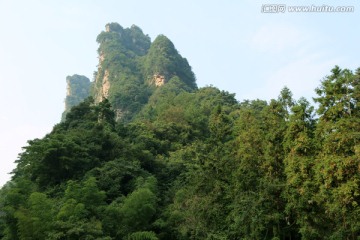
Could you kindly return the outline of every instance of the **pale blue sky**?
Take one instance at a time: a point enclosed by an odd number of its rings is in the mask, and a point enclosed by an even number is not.
[[[81,74],[91,78],[97,64],[97,51],[96,36],[104,29],[105,23],[116,22],[126,27],[136,24],[153,39],[159,34],[164,34],[171,39],[182,56],[187,58],[195,73],[199,87],[211,84],[219,88],[236,94],[238,100],[259,98],[267,100],[277,97],[282,87],[287,85],[298,99],[301,95],[310,98],[314,95],[314,89],[335,64],[343,68],[355,69],[360,66],[359,57],[359,48],[360,36],[358,24],[360,20],[360,1],[291,1],[291,5],[342,5],[355,7],[354,13],[291,13],[267,14],[261,13],[261,4],[272,3],[285,3],[290,1],[249,0],[199,1],[190,0],[176,1],[145,1],[85,0],[81,1],[29,0],[0,0],[0,84],[1,88],[0,101],[0,186],[9,179],[8,173],[15,167],[13,163],[27,140],[44,136],[59,120],[63,110],[66,85],[65,79],[67,75]]]

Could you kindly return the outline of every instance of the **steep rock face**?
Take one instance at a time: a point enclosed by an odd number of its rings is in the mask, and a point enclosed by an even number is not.
[[[110,85],[109,78],[109,71],[107,70],[105,70],[104,79],[103,77],[102,91],[102,95],[104,98],[108,98],[109,96]]]
[[[93,95],[94,95],[95,98],[94,98],[97,103],[101,102],[104,98],[109,98],[110,83],[109,78],[109,72],[107,69],[105,70],[102,78],[96,78],[95,83],[97,86],[97,88]],[[99,69],[100,71],[100,68]]]
[[[65,118],[65,115],[69,112],[72,107],[77,105],[90,95],[91,82],[90,81],[87,77],[80,75],[74,74],[76,75],[68,76],[66,79],[67,84],[67,88],[65,102],[65,108],[64,112],[62,116],[62,120],[66,119]]]
[[[169,80],[173,77],[177,76],[185,83],[190,87],[194,89],[197,88],[195,80],[195,76],[191,69],[186,58],[184,58],[179,54],[174,45],[167,37],[163,35],[159,35],[154,41],[151,45],[147,55],[144,57],[143,64],[143,70],[146,78],[150,80],[149,83],[154,84],[158,83],[158,76],[163,76],[160,78],[164,79],[164,83]]]
[[[154,74],[151,84],[153,84],[157,87],[163,86],[165,83],[165,76],[158,74]]]
[[[116,113],[117,121],[128,121],[136,115],[148,101],[155,90],[161,87],[175,77],[176,77],[191,89],[196,89],[195,77],[186,59],[181,56],[175,48],[173,43],[164,35],[160,35],[151,43],[150,37],[144,34],[140,28],[134,25],[129,28],[124,28],[120,25],[116,23],[110,23],[105,26],[105,30],[98,35],[97,40],[99,44],[98,52],[99,56],[98,68],[94,75],[94,81],[91,88],[91,94],[94,98],[96,103],[102,102],[105,98],[109,100]]]
[[[92,94],[97,103],[106,98],[108,99],[117,113],[118,119],[130,119],[134,114],[140,110],[142,105],[146,103],[149,95],[147,86],[145,86],[139,63],[141,57],[145,55],[150,47],[151,42],[149,37],[143,33],[141,29],[135,25],[125,29],[117,23],[111,23],[106,25],[106,30],[99,34],[97,38],[99,45],[98,51],[99,55],[98,71],[96,72],[94,85],[92,90]]]

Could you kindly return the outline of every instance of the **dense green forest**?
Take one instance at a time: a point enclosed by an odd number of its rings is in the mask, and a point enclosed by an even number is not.
[[[79,104],[71,108],[62,122],[54,126],[53,130],[42,139],[30,140],[18,158],[12,179],[0,191],[0,237],[7,240],[28,239],[61,239],[65,240],[100,239],[154,240],[159,239],[267,239],[272,240],[293,239],[360,239],[360,68],[354,71],[334,67],[314,91],[316,108],[305,98],[293,99],[290,89],[284,87],[277,99],[236,101],[235,95],[212,86],[197,88],[194,75],[186,59],[182,58],[168,39],[162,34],[151,43],[137,26],[125,30],[119,24],[109,24],[115,32],[103,32],[98,37],[100,55],[106,52],[105,60],[101,60],[91,87],[92,94]],[[107,97],[101,94],[101,80],[108,69],[111,87]],[[159,87],[152,84],[152,75],[162,75],[166,82]],[[119,117],[119,109],[128,113]]]

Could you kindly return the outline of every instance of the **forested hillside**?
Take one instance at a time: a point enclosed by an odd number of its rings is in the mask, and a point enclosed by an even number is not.
[[[359,239],[360,228],[360,68],[354,71],[335,66],[320,83],[314,94],[315,108],[306,98],[293,99],[290,89],[284,87],[277,99],[237,101],[234,95],[211,86],[197,88],[194,75],[185,58],[181,57],[170,41],[161,34],[153,42],[136,26],[126,30],[117,24],[110,24],[107,31],[98,36],[100,61],[89,97],[69,111],[63,121],[55,126],[44,138],[30,140],[17,160],[12,179],[0,191],[0,238],[9,240],[26,239],[126,239],[130,240],[189,239]]]

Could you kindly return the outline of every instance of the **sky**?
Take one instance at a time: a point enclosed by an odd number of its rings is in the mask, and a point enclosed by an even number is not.
[[[157,35],[164,34],[173,42],[180,54],[188,60],[196,76],[198,87],[211,85],[234,94],[239,101],[246,99],[258,99],[269,100],[277,97],[284,86],[290,88],[295,98],[305,97],[310,101],[315,95],[314,90],[335,65],[352,70],[360,67],[359,56],[360,31],[357,25],[360,21],[360,2],[351,0],[337,1],[318,1],[232,0],[186,0],[178,1],[154,0],[150,1],[90,0],[0,0],[0,186],[10,179],[9,173],[15,168],[15,161],[29,139],[41,138],[51,131],[52,127],[60,121],[66,90],[66,76],[76,74],[85,75],[91,79],[98,62],[96,36],[104,30],[107,23],[116,22],[126,28],[134,24],[138,26],[154,40]],[[347,13],[323,12],[287,12],[288,6],[339,6],[345,6],[354,6],[354,12]],[[271,4],[287,3],[284,13],[264,13],[261,9],[268,11]]]

